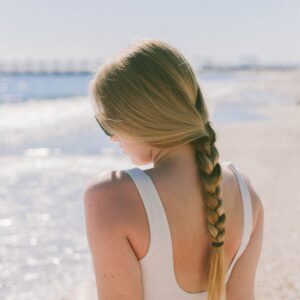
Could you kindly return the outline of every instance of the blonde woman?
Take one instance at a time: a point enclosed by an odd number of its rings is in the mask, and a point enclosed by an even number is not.
[[[95,118],[105,133],[120,145],[136,166],[152,163],[154,167],[146,170],[136,167],[126,170],[105,172],[88,186],[84,194],[85,215],[87,235],[92,257],[98,296],[102,300],[198,300],[203,299],[254,300],[255,275],[261,251],[263,231],[263,207],[260,199],[246,175],[230,161],[221,163],[215,144],[216,138],[196,76],[191,66],[179,50],[163,41],[144,39],[133,43],[95,73],[90,85],[91,97],[95,111]]]

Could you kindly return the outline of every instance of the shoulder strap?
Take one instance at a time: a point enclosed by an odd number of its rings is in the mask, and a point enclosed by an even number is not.
[[[242,254],[246,247],[250,239],[252,228],[252,209],[251,198],[245,181],[239,171],[231,161],[230,161],[226,163],[231,170],[232,170],[236,177],[238,181],[242,200],[243,208],[243,231],[241,243],[239,248],[233,259],[231,264],[227,272],[226,277],[226,281],[227,281],[235,264],[238,259]]]
[[[157,264],[157,267],[167,274],[171,274],[173,265],[172,242],[170,233],[170,229],[162,202],[155,186],[149,175],[142,170],[136,167],[131,169],[125,170],[130,176],[134,182],[137,188],[143,202],[148,219],[150,231],[150,247],[145,258],[153,260],[153,263]]]

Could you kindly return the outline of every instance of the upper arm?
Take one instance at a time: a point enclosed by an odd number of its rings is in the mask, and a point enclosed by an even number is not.
[[[112,185],[108,183],[101,184],[101,182],[95,186],[91,186],[85,191],[84,198],[86,232],[92,258],[96,281],[97,286],[98,298],[102,300],[114,300],[125,299],[139,300],[143,299],[142,290],[142,282],[140,266],[137,258],[122,228],[122,220],[114,198],[115,193],[112,192]]]
[[[258,195],[255,191],[246,175],[242,173],[246,181],[246,183],[250,193],[254,216],[255,220],[252,233],[251,234],[250,239],[245,250],[235,263],[228,281],[226,290],[227,292],[227,300],[239,300],[237,299],[251,300],[255,299],[254,293],[255,287],[255,276],[257,267],[261,252],[262,246],[263,235],[264,213],[262,202]]]

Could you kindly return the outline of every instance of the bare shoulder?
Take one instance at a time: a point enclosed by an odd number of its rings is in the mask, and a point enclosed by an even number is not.
[[[252,207],[253,217],[253,226],[252,231],[253,231],[260,215],[263,214],[263,204],[261,199],[254,187],[248,175],[242,170],[240,170],[240,173],[241,175],[244,179],[248,189],[250,195]]]
[[[124,189],[124,175],[122,171],[106,171],[91,179],[88,184],[84,193],[84,199],[85,219],[87,240],[89,245],[92,258],[97,288],[97,292],[99,299],[142,299],[142,284],[140,268],[138,261],[127,237],[124,227],[124,217],[127,213],[122,204],[127,202],[128,197],[125,196]]]
[[[86,215],[90,212],[97,214],[96,218],[104,220],[105,219],[115,225],[123,227],[125,222],[126,212],[125,206],[128,205],[126,193],[128,184],[128,177],[127,173],[123,171],[107,170],[90,179],[85,189],[83,197]]]
[[[114,180],[116,177],[116,172],[118,171],[110,170],[106,170],[102,172],[91,178],[88,182],[86,186],[85,193],[89,193],[94,192],[99,189],[104,187],[108,187]]]
[[[253,215],[253,226],[249,241],[245,249],[236,262],[227,283],[227,299],[233,300],[238,299],[252,300],[255,299],[255,280],[256,272],[262,249],[264,220],[264,212],[262,200],[256,191],[249,177],[244,173],[246,172],[239,168],[239,172],[245,181],[247,187],[250,195]]]
[[[107,170],[91,178],[87,184],[85,190],[84,195],[84,199],[89,198],[101,193],[105,193],[111,195],[115,195],[119,192],[121,192],[124,184],[124,179],[126,182],[126,172],[122,171],[111,170]]]
[[[261,199],[255,188],[252,183],[250,178],[249,177],[243,169],[239,168],[239,174],[241,175],[245,182],[250,195],[252,208],[253,221],[253,225],[252,230],[253,232],[256,223],[260,214],[263,214],[263,204]],[[226,185],[232,188],[234,185],[235,189],[239,190],[238,186],[238,182],[234,174],[228,167],[229,166],[222,166],[223,176],[223,183],[227,182],[226,183]]]

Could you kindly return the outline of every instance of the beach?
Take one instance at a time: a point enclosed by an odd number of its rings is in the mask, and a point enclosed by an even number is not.
[[[0,53],[0,300],[98,300],[93,261],[87,235],[84,196],[86,191],[104,172],[123,171],[134,168],[151,169],[155,165],[134,165],[140,160],[130,157],[131,151],[122,140],[107,135],[113,128],[103,129],[100,120],[108,124],[131,124],[129,111],[136,112],[136,120],[147,119],[150,128],[170,132],[172,140],[180,134],[173,131],[182,125],[181,133],[204,129],[208,121],[215,132],[220,166],[229,162],[246,175],[262,202],[264,209],[263,242],[255,280],[254,300],[300,300],[300,221],[300,50],[299,28],[300,10],[299,1],[175,1],[31,1],[0,1],[1,42]],[[177,112],[184,119],[164,130],[154,109],[166,110],[167,119],[175,121],[176,109],[191,109]],[[199,104],[199,96],[203,96],[204,105],[208,115],[191,123],[197,115],[194,105]],[[141,137],[131,136],[140,140],[149,130],[141,127]],[[138,123],[134,122],[131,133],[137,134]],[[138,111],[144,104],[150,108],[148,112]],[[179,94],[173,106],[174,93]],[[199,138],[208,133],[199,131]],[[203,223],[200,215],[196,223]]]
[[[128,157],[100,131],[96,123],[87,97],[75,97],[71,99],[59,98],[0,104],[0,182],[0,210],[2,214],[0,218],[0,255],[3,262],[0,266],[1,294],[4,300],[42,299],[47,300],[96,300],[95,281],[85,231],[82,195],[88,180],[107,169],[121,170],[134,166]],[[257,271],[255,290],[255,300],[275,299],[300,300],[300,286],[299,281],[300,259],[296,254],[299,247],[299,195],[300,191],[298,170],[300,163],[300,102],[299,71],[287,72],[249,72],[217,74],[200,77],[200,83],[210,112],[212,125],[217,135],[216,145],[220,156],[220,161],[232,161],[236,167],[246,173],[264,205],[265,221],[262,252]]]

